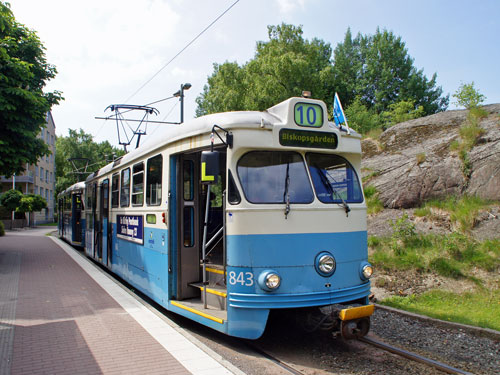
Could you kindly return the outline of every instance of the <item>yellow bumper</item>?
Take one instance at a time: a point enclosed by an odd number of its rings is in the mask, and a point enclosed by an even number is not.
[[[339,318],[344,321],[350,320],[357,319],[370,316],[373,314],[374,310],[374,305],[366,305],[364,306],[355,307],[351,308],[343,309],[339,312]]]

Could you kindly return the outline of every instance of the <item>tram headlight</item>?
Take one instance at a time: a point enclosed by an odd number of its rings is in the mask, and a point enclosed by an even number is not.
[[[365,262],[361,264],[360,271],[360,275],[362,279],[366,280],[370,279],[374,271],[373,267],[370,263],[366,262]]]
[[[336,266],[336,261],[333,255],[327,252],[321,252],[316,256],[315,265],[317,272],[321,275],[326,277],[330,276],[335,272]]]
[[[273,291],[277,289],[280,285],[281,283],[281,279],[280,275],[276,272],[271,270],[266,270],[261,273],[258,278],[258,282],[260,287],[265,290],[269,291]]]

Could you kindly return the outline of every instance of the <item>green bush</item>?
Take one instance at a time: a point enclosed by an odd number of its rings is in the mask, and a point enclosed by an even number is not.
[[[487,98],[474,88],[474,82],[472,82],[468,84],[461,83],[461,84],[453,96],[456,100],[455,104],[465,107],[467,109],[475,108]]]
[[[5,230],[4,225],[2,221],[0,221],[0,236],[4,236],[5,234]]]

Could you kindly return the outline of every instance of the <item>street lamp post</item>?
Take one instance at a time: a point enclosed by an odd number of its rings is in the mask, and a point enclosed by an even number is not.
[[[184,83],[186,84],[181,84],[180,89],[172,95],[175,97],[179,97],[180,103],[181,103],[180,114],[180,123],[183,123],[184,117],[184,90],[188,90],[190,89],[192,85],[189,83]]]

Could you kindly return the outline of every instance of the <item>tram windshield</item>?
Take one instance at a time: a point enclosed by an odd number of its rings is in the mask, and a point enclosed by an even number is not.
[[[237,171],[246,199],[252,203],[311,203],[314,198],[313,193],[302,156],[298,153],[294,152],[266,151],[252,151],[242,156],[238,163]]]
[[[319,200],[324,203],[359,203],[363,201],[363,197],[358,177],[354,169],[347,160],[338,155],[326,154],[308,153],[306,157],[316,194]]]

